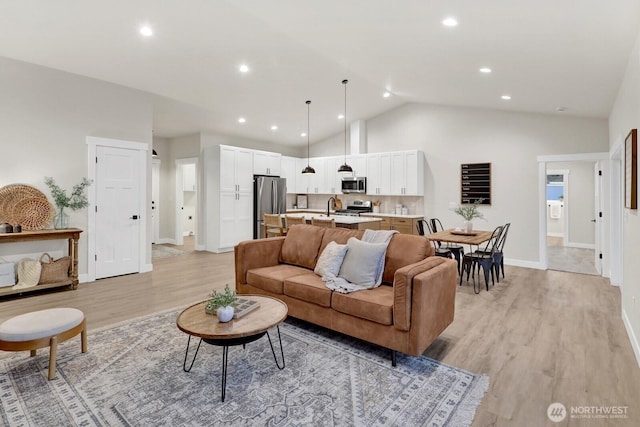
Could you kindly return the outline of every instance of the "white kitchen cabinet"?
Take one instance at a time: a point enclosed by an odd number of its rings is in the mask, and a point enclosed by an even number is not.
[[[253,174],[258,175],[263,175],[280,176],[281,172],[281,154],[272,152],[253,150]]]
[[[319,157],[317,158],[311,158],[312,166],[315,170],[315,174],[308,174],[309,176],[308,192],[312,194],[327,194],[328,192],[326,179],[327,175],[327,158],[323,157]]]
[[[296,167],[295,174],[296,184],[295,191],[296,193],[305,194],[309,193],[309,178],[310,174],[302,174],[302,171],[308,164],[312,166],[312,159],[310,159],[308,163],[307,158],[302,159],[297,157],[296,162]]]
[[[220,145],[220,161],[219,165],[220,171],[220,192],[251,192],[253,188],[253,175],[251,172],[253,169],[253,155],[252,150],[242,148]]]
[[[325,183],[324,187],[328,193],[333,195],[337,194],[341,194],[341,188],[342,174],[338,173],[338,169],[344,162],[344,157],[338,157],[326,157],[326,170]]]
[[[410,150],[410,151],[391,152],[391,195],[405,195],[422,196],[424,192],[423,186],[424,168],[424,157],[422,151]]]
[[[281,156],[281,171],[280,176],[286,179],[287,194],[294,194],[297,192],[296,187],[296,179],[298,175],[301,175],[300,171],[297,170],[296,158],[285,156]]]
[[[367,195],[387,195],[391,194],[391,153],[377,153],[373,154],[367,155]]]
[[[358,155],[347,155],[347,164],[351,166],[353,170],[353,175],[351,176],[358,177],[367,177],[367,155],[362,154]],[[341,161],[339,166],[344,163],[344,157],[340,157]]]
[[[253,235],[252,203],[253,199],[251,192],[224,192],[220,194],[220,218],[219,222],[220,228],[218,248],[232,248],[240,241],[252,239]]]

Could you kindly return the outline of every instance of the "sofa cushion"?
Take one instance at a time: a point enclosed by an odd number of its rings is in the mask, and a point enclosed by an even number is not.
[[[316,304],[325,307],[330,307],[332,290],[328,289],[320,277],[315,274],[306,274],[286,279],[284,282],[284,294],[291,297],[304,301]]]
[[[391,325],[393,322],[393,288],[386,286],[380,286],[376,288],[345,294],[333,292],[331,302],[331,306],[334,310],[385,325]]]
[[[314,273],[321,277],[336,277],[339,272],[345,256],[348,249],[348,245],[342,245],[335,242],[330,242],[322,251],[317,261],[314,269]]]
[[[247,284],[277,294],[283,294],[283,284],[285,280],[289,278],[306,274],[313,275],[313,271],[305,268],[284,264],[280,264],[275,266],[265,267],[253,269],[247,272]]]
[[[280,261],[284,263],[314,269],[316,261],[319,255],[322,239],[326,228],[309,225],[298,224],[300,226],[292,227],[288,232],[282,247],[280,257]]]
[[[344,228],[338,227],[326,229],[322,239],[322,242],[320,248],[320,254],[332,240],[339,244],[346,244],[349,238],[354,237],[361,240],[365,230],[355,230]]]
[[[385,260],[385,267],[383,275],[383,283],[392,284],[394,279],[394,274],[396,270],[407,265],[418,262],[434,254],[434,250],[431,244],[425,237],[416,235],[402,234],[398,233],[393,236],[387,248]]]
[[[366,289],[380,284],[382,265],[386,251],[387,245],[382,243],[378,244],[364,242],[355,238],[348,239],[348,249],[341,267],[338,276],[347,280]]]

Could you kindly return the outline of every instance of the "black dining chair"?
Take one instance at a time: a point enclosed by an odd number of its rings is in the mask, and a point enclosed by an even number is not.
[[[467,272],[467,281],[471,272],[474,285],[474,291],[477,295],[480,291],[480,269],[482,268],[485,280],[486,290],[489,291],[489,273],[493,284],[495,283],[494,274],[494,268],[495,260],[494,256],[497,248],[497,240],[502,232],[503,226],[498,226],[492,233],[490,238],[485,244],[484,248],[480,250],[465,254],[462,263],[462,271],[460,275],[460,285],[462,285],[463,272]],[[478,273],[478,281],[475,277],[475,271],[477,267]]]
[[[423,236],[427,234],[431,234],[433,233],[429,223],[423,219],[417,221],[416,225],[418,233]],[[437,256],[449,258],[452,258],[452,252],[447,249],[441,248],[438,244],[441,242],[431,241],[434,248],[435,254]]]
[[[502,277],[505,278],[504,269],[504,258],[503,251],[507,236],[510,227],[510,223],[508,223],[503,226],[502,231],[496,242],[496,248],[494,252],[494,268],[496,276],[498,283],[500,282],[500,270],[502,270]],[[475,252],[483,252],[479,250]]]
[[[438,242],[439,247],[447,249],[452,253],[456,260],[458,265],[458,272],[461,273],[461,264],[462,258],[464,254],[464,247],[455,243],[445,242]],[[444,228],[441,222],[438,218],[431,218],[429,221],[431,225],[431,231],[436,232],[444,231]]]

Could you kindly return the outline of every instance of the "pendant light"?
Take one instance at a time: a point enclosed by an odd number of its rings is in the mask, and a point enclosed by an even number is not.
[[[308,165],[302,170],[302,174],[315,174],[315,169],[313,168],[309,165],[310,141],[310,131],[309,133],[310,128],[309,124],[310,108],[311,101],[307,99],[306,103],[308,108],[308,121],[307,126],[308,158]]]
[[[344,86],[345,92],[344,115],[344,125],[345,129],[344,134],[344,156],[345,160],[344,164],[339,167],[338,172],[341,173],[350,173],[354,171],[351,166],[347,164],[346,160],[347,146],[347,116],[346,112],[347,96],[347,91],[346,89],[348,81],[347,78],[341,82]]]

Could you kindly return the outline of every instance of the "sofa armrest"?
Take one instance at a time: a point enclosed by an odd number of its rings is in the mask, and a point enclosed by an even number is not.
[[[252,269],[271,266],[278,265],[281,249],[286,237],[277,237],[273,238],[268,238],[243,241],[237,244],[234,248],[235,269],[236,289],[238,289],[238,284],[246,284],[246,273]]]

